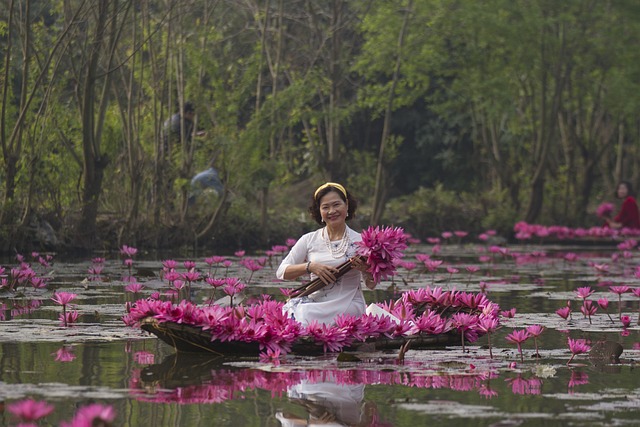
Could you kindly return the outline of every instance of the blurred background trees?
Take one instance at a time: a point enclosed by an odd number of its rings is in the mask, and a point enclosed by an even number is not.
[[[617,180],[626,179],[639,186],[640,132],[637,87],[640,81],[640,6],[632,1],[493,0],[481,2],[442,0],[349,1],[345,0],[137,0],[2,0],[0,11],[0,201],[0,234],[3,251],[28,248],[88,251],[127,244],[156,249],[192,246],[221,248],[264,247],[313,227],[304,214],[312,191],[325,180],[343,181],[362,201],[358,224],[383,223],[400,225],[421,239],[454,227],[473,232],[493,228],[507,234],[517,220],[578,227],[597,224],[593,211],[600,202],[611,199]],[[186,135],[168,152],[162,124],[188,100],[196,105],[195,127],[207,133],[189,141]],[[213,160],[226,186],[221,195],[206,191],[193,200],[190,180]]]

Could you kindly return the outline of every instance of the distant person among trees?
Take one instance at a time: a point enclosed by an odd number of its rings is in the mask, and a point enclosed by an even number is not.
[[[618,185],[616,191],[616,198],[623,200],[619,213],[613,218],[605,218],[607,227],[608,226],[615,229],[625,228],[640,229],[640,216],[638,207],[631,184],[627,181],[621,181]]]
[[[216,154],[210,161],[207,169],[196,174],[191,180],[191,189],[189,199],[189,204],[193,204],[196,200],[198,196],[202,195],[205,192],[213,192],[218,196],[222,195],[224,188],[222,181],[219,176],[219,173],[215,166],[217,156]]]
[[[163,141],[161,160],[161,166],[164,172],[160,178],[162,182],[158,184],[164,193],[163,197],[169,197],[166,201],[172,210],[174,197],[169,195],[174,194],[174,186],[177,179],[181,178],[187,181],[191,175],[190,166],[192,162],[193,150],[191,143],[194,136],[203,136],[207,133],[203,131],[195,131],[196,108],[193,102],[187,100],[181,108],[177,105],[175,113],[168,119],[164,122],[162,135]]]
[[[164,136],[165,150],[168,150],[170,145],[174,143],[180,143],[182,139],[181,136],[184,135],[184,140],[187,145],[191,142],[194,131],[194,121],[196,113],[195,106],[191,101],[186,101],[182,109],[183,113],[181,116],[180,108],[178,107],[176,112],[164,123]],[[202,131],[198,131],[195,135],[202,136],[206,133]]]

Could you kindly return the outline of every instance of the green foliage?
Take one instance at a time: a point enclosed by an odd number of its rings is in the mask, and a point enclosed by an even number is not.
[[[640,35],[640,8],[632,2],[490,0],[486,1],[400,0],[366,2],[283,2],[284,11],[269,2],[209,2],[189,0],[112,12],[120,37],[114,47],[101,46],[92,124],[81,121],[82,93],[96,14],[85,14],[87,21],[62,32],[81,2],[32,3],[30,51],[23,51],[25,16],[16,11],[9,29],[8,8],[0,10],[0,37],[12,36],[13,47],[1,52],[0,77],[9,58],[8,80],[0,83],[8,92],[3,106],[5,126],[0,162],[4,214],[1,219],[11,225],[30,209],[38,216],[54,219],[62,235],[76,223],[82,207],[82,184],[87,175],[82,130],[92,128],[100,138],[94,142],[100,159],[108,158],[97,216],[113,223],[100,229],[103,241],[146,239],[151,234],[185,240],[193,224],[206,224],[212,211],[185,212],[183,202],[193,175],[206,167],[213,158],[233,197],[216,240],[234,247],[281,239],[292,222],[297,232],[315,226],[302,221],[307,193],[300,190],[328,178],[344,181],[361,200],[360,219],[367,216],[372,201],[384,113],[391,107],[391,127],[383,160],[391,199],[385,222],[403,223],[425,237],[452,228],[475,230],[494,228],[509,231],[535,197],[534,177],[544,183],[536,220],[577,226],[594,222],[588,211],[608,193],[617,179],[628,178],[640,185],[637,122],[640,104],[634,95],[640,88],[640,53],[633,47]],[[163,164],[162,123],[169,118],[180,95],[196,103],[199,126],[208,134],[194,139],[192,157],[179,149]],[[156,187],[162,179],[173,181],[173,186]],[[107,100],[103,124],[100,100]],[[61,36],[64,49],[52,50]],[[102,85],[108,75],[112,79],[104,93]],[[406,21],[402,49],[398,40]],[[32,103],[20,113],[24,98]],[[7,180],[15,164],[15,181]],[[268,218],[261,218],[265,201]]]
[[[234,198],[222,222],[223,226],[217,228],[213,231],[211,240],[207,242],[201,242],[203,246],[229,251],[242,249],[249,250],[265,249],[265,242],[262,237],[266,234],[269,238],[267,245],[283,244],[290,237],[297,238],[307,229],[308,223],[302,220],[295,208],[273,210],[269,211],[269,221],[267,225],[268,230],[263,230],[260,220],[260,213],[257,205],[251,200]]]
[[[466,230],[472,232],[481,231],[482,221],[485,214],[479,197],[468,193],[446,190],[442,184],[438,184],[432,189],[420,188],[414,193],[396,198],[389,202],[383,222],[402,226],[413,235],[419,238],[423,238],[440,235],[442,231]]]
[[[400,61],[400,79],[394,93],[393,110],[410,105],[426,92],[429,84],[429,74],[424,72],[432,54],[428,40],[431,36],[431,32],[423,31],[429,20],[426,14],[425,2],[411,2],[414,6],[412,10],[408,9],[408,1],[398,0],[387,2],[373,2],[371,11],[363,19],[360,29],[365,40],[353,69],[361,75],[367,83],[360,87],[359,103],[364,108],[373,112],[374,117],[381,116],[387,107],[396,61]],[[409,23],[402,49],[400,49],[398,40],[406,14],[409,14]]]
[[[515,223],[522,219],[519,213],[514,208],[510,200],[506,190],[495,190],[479,194],[479,201],[481,208],[480,229],[475,231],[496,230],[499,234],[508,236],[512,231]]]

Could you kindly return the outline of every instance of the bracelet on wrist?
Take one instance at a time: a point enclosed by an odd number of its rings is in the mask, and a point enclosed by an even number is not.
[[[306,265],[306,271],[309,275],[311,273],[310,269],[310,265],[311,263],[309,260]]]

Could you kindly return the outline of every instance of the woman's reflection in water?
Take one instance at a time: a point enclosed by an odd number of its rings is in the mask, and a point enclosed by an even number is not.
[[[375,405],[369,402],[363,402],[364,396],[364,384],[349,385],[330,382],[309,382],[305,380],[300,383],[289,388],[288,395],[291,401],[305,407],[307,414],[306,419],[292,414],[277,412],[276,417],[281,423],[282,427],[317,426],[329,427],[334,426],[361,426],[382,425],[376,422],[377,412]]]

